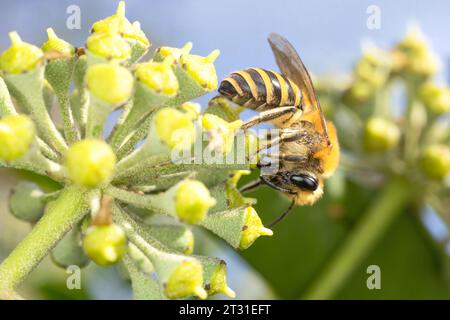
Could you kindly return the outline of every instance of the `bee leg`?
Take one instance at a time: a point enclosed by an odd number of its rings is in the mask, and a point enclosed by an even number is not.
[[[294,201],[293,199],[290,205],[286,211],[284,212],[277,218],[269,224],[267,225],[270,229],[272,227],[284,219],[291,211],[295,203],[295,199]]]
[[[239,190],[240,193],[242,193],[250,191],[262,185],[263,183],[260,178],[256,180],[252,181],[249,183],[245,185],[241,188]]]
[[[257,125],[262,122],[265,122],[276,119],[287,114],[291,113],[295,113],[297,109],[296,107],[279,107],[277,108],[276,108],[261,112],[260,114],[254,117],[243,123],[243,124],[240,129],[246,130],[251,127]]]
[[[274,138],[273,138],[269,141],[257,151],[258,153],[262,151],[263,150],[268,149],[283,142],[287,142],[300,140],[302,138],[307,134],[305,131],[301,130],[292,130],[288,132],[284,132],[280,135]]]

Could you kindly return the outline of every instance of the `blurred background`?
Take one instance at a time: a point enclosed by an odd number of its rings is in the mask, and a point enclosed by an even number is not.
[[[183,0],[159,1],[127,0],[126,16],[132,21],[138,20],[155,48],[161,45],[180,47],[190,40],[194,43],[193,54],[205,55],[218,47],[222,53],[215,63],[219,80],[232,71],[253,66],[278,70],[266,40],[268,34],[275,31],[287,37],[298,50],[309,70],[313,73],[327,116],[335,121],[341,140],[343,159],[341,167],[326,187],[324,199],[312,207],[296,208],[286,221],[275,227],[273,237],[261,239],[245,252],[235,252],[211,235],[198,232],[197,250],[224,258],[229,266],[229,284],[241,299],[305,298],[370,299],[450,299],[450,247],[448,227],[450,216],[448,175],[443,177],[430,174],[441,160],[423,160],[428,146],[437,143],[446,150],[432,153],[448,158],[449,134],[448,130],[450,97],[446,86],[450,41],[448,15],[450,3],[446,1],[341,1],[255,1],[229,1]],[[93,22],[115,13],[116,1],[80,1],[72,0],[2,1],[0,15],[0,51],[9,47],[8,32],[16,29],[24,40],[39,45],[46,40],[45,29],[51,25],[59,36],[77,46],[83,46]],[[22,290],[32,297],[54,299],[131,299],[130,287],[118,277],[115,268],[99,269],[91,264],[84,272],[82,290],[67,291],[65,284],[66,272],[46,261],[33,274]],[[30,225],[17,221],[8,214],[7,195],[17,179],[17,172],[2,170],[0,174],[0,259],[4,257],[30,229]],[[267,224],[289,205],[282,195],[264,187],[249,195],[258,199],[256,209]],[[367,286],[367,268],[372,265],[379,266],[381,274],[381,289],[369,290]],[[68,29],[65,22],[73,11],[66,12],[71,5],[79,6],[81,15],[81,29]],[[373,117],[386,119],[395,129],[383,127],[386,123],[367,129]],[[373,29],[367,23],[374,13],[379,15],[379,24]],[[377,136],[377,130],[386,133],[398,130],[386,141]],[[417,51],[420,56],[419,66],[403,60],[413,58]],[[420,29],[426,41],[417,32],[405,38],[410,28]],[[437,86],[443,92],[423,89],[422,85]],[[429,108],[439,96],[440,110]],[[199,100],[204,106],[213,95]],[[385,148],[370,147],[385,143]],[[405,196],[404,186],[412,191]],[[256,172],[245,180],[256,177]],[[402,188],[395,184],[400,179]]]

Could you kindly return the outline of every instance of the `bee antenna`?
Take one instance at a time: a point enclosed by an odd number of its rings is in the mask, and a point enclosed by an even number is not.
[[[284,212],[277,218],[268,225],[269,229],[270,228],[277,224],[287,216],[291,211],[295,203],[295,198],[291,203],[287,210]]]

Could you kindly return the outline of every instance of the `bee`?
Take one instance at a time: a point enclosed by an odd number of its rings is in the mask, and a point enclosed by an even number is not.
[[[260,175],[259,179],[243,187],[240,192],[245,192],[264,184],[269,186],[285,194],[292,200],[288,209],[269,225],[272,226],[282,220],[290,211],[294,205],[312,205],[323,195],[324,180],[333,174],[339,164],[339,146],[335,126],[325,118],[310,76],[300,57],[292,45],[283,37],[274,33],[270,33],[268,40],[281,73],[257,68],[252,68],[234,72],[222,81],[218,90],[220,95],[241,106],[258,111],[258,115],[243,123],[242,129],[246,130],[262,122],[270,122],[280,129],[280,135],[270,139],[264,147],[266,149],[278,144],[280,153],[270,157],[270,162],[276,161],[279,169],[274,173]],[[260,168],[268,164],[259,163]]]

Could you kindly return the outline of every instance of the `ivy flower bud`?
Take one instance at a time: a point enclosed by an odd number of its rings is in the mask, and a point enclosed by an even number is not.
[[[246,210],[244,225],[239,245],[239,249],[244,250],[251,246],[255,240],[261,236],[272,236],[273,234],[272,230],[264,227],[256,211],[252,207],[248,207]]]
[[[390,63],[389,56],[384,52],[376,48],[372,47],[364,50],[363,56],[362,57],[357,64],[355,68],[355,75],[360,79],[371,85],[374,88],[378,88],[384,85],[388,78],[390,70]]]
[[[133,90],[134,78],[128,69],[112,63],[107,63],[103,64],[96,64],[88,68],[86,75],[86,83],[90,92],[99,99],[111,104],[123,104],[131,97]]]
[[[211,196],[209,191],[202,182],[192,180],[186,180],[181,182],[178,186],[175,197],[176,205],[176,211],[179,218],[187,223],[194,224],[198,223],[205,218],[210,207],[214,206],[216,203],[215,199]]]
[[[196,103],[188,101],[188,102],[183,103],[180,107],[180,109],[184,111],[189,115],[190,115],[192,119],[196,119],[200,116],[201,110],[201,105],[198,103]]]
[[[179,85],[178,80],[172,68],[173,58],[168,58],[161,62],[154,62],[152,61],[138,64],[135,71],[137,79],[151,90],[155,91],[156,93],[165,95],[169,96],[173,96],[177,94],[179,89]]]
[[[227,279],[227,274],[226,265],[223,260],[222,262],[223,262],[215,271],[212,276],[208,287],[207,288],[207,292],[211,295],[217,293],[222,293],[228,296],[229,297],[234,298],[236,295],[234,291],[229,287],[228,288]]]
[[[426,175],[431,178],[437,180],[441,180],[445,179],[448,175],[450,171],[450,147],[446,145],[440,144],[435,144],[426,147],[423,151],[422,154],[421,166]]]
[[[74,143],[69,149],[66,156],[66,165],[69,176],[75,183],[87,187],[97,187],[106,184],[112,177],[115,169],[116,157],[109,145],[103,141],[99,140],[88,139]]]
[[[389,120],[381,118],[371,118],[366,124],[365,128],[364,137],[364,145],[367,150],[375,152],[381,152],[389,150],[395,147],[398,143],[400,136],[400,131],[396,124]]]
[[[2,53],[0,57],[0,69],[5,72],[11,74],[18,74],[29,71],[33,70],[37,65],[41,63],[44,55],[41,49],[35,46],[28,43],[22,41],[18,34],[14,31],[9,34],[12,44],[12,46]]]
[[[163,58],[172,57],[176,60],[174,61],[179,61],[181,56],[185,54],[189,54],[192,49],[192,42],[187,42],[182,48],[166,47],[162,47],[157,50],[157,53],[163,57]]]
[[[413,75],[428,77],[433,75],[437,72],[438,63],[436,58],[431,52],[427,43],[420,30],[412,29],[408,33],[403,40],[399,42],[394,50],[394,68],[400,72],[404,71]]]
[[[171,108],[164,108],[159,110],[154,117],[155,128],[158,136],[168,147],[184,149],[191,146],[195,138],[195,129],[191,117],[178,110]]]
[[[208,90],[216,90],[218,82],[216,71],[213,63],[218,56],[220,51],[216,49],[209,56],[205,57],[194,55],[186,54],[182,54],[180,58],[180,63],[189,75],[200,85],[204,88]]]
[[[148,47],[150,44],[147,38],[141,29],[139,23],[136,22],[132,24],[130,22],[125,16],[125,1],[120,1],[118,5],[117,10],[115,14],[109,17],[99,21],[95,22],[92,27],[92,31],[95,33],[100,33],[113,31],[118,33],[122,35],[125,39],[130,39],[138,41],[145,46]]]
[[[187,260],[178,265],[174,271],[173,271],[165,284],[165,293],[167,297],[171,299],[175,299],[182,298],[187,296],[194,295],[202,299],[207,299],[207,293],[202,286],[203,282],[203,278],[202,276],[203,272],[201,264],[195,260]]]
[[[129,44],[119,33],[112,31],[97,33],[92,34],[87,40],[86,46],[89,51],[90,52],[96,55],[107,59],[124,60],[130,58],[131,54],[131,48]]]
[[[102,266],[106,266],[114,264],[121,260],[126,251],[126,245],[127,241],[125,233],[118,225],[112,224],[106,225],[92,226],[86,230],[86,234],[83,240],[83,248],[87,255],[97,264]]]
[[[44,213],[45,203],[42,198],[44,194],[42,190],[36,185],[32,183],[26,182],[21,182],[11,191],[9,199],[9,204],[10,212],[17,218],[24,221],[32,222],[36,222]]]
[[[230,152],[233,146],[234,138],[237,130],[241,128],[242,124],[242,120],[237,120],[232,122],[228,122],[221,118],[217,116],[212,114],[207,113],[202,116],[202,127],[205,132],[210,136],[210,142],[209,147],[212,149],[219,149],[226,153]]]
[[[352,84],[345,93],[344,98],[345,103],[351,106],[357,105],[363,103],[367,101],[372,97],[375,92],[373,86],[369,83],[360,79],[358,79],[352,83]]]
[[[45,53],[52,52],[52,51],[69,57],[74,55],[75,49],[71,44],[62,39],[57,36],[52,28],[48,28],[47,31],[48,39],[41,47],[42,51]]]
[[[25,115],[10,115],[0,119],[0,160],[9,161],[13,161],[22,157],[27,153],[35,139],[35,128],[31,119]]]
[[[432,112],[438,115],[442,114],[446,112],[450,112],[450,91],[448,88],[442,87],[430,82],[421,85],[419,89],[419,96],[422,101],[427,108]]]

